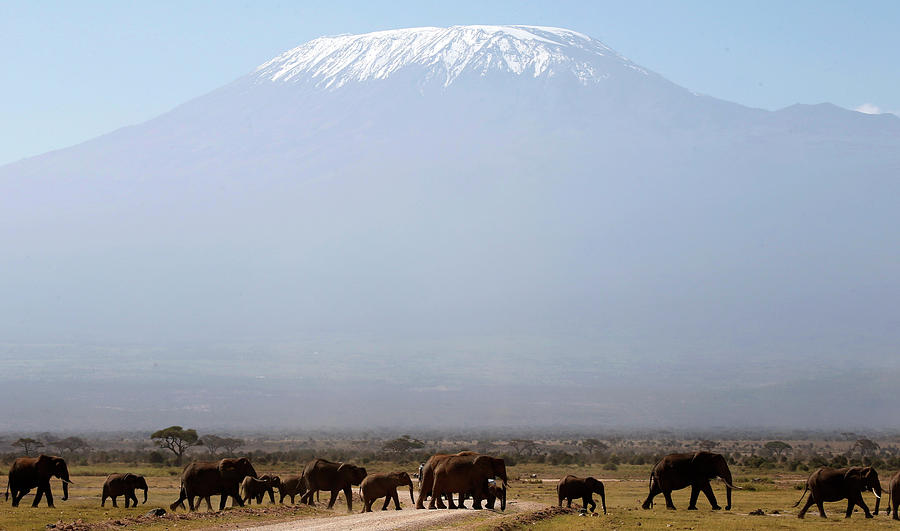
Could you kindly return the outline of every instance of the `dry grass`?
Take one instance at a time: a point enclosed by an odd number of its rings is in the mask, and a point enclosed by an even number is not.
[[[849,521],[842,518],[846,503],[825,504],[830,518],[824,522],[813,509],[804,521],[796,518],[797,509],[791,507],[801,494],[795,487],[805,481],[806,473],[780,473],[768,471],[733,469],[737,484],[746,489],[734,492],[733,511],[711,511],[705,497],[701,496],[697,511],[686,511],[689,490],[677,491],[673,497],[678,511],[666,511],[661,495],[653,509],[645,511],[639,508],[646,495],[650,466],[621,466],[615,471],[604,470],[601,466],[558,466],[541,464],[510,467],[509,476],[526,481],[512,480],[508,499],[556,505],[555,480],[569,473],[584,476],[591,475],[605,480],[609,515],[589,516],[546,514],[548,518],[535,522],[509,517],[499,522],[506,529],[521,527],[550,530],[561,529],[805,529],[827,526],[860,529],[889,525],[888,517],[883,513],[874,520],[867,520],[857,511]],[[72,478],[76,483],[70,490],[70,500],[62,502],[59,481],[52,482],[57,504],[56,509],[30,507],[32,496],[26,497],[19,508],[12,508],[8,502],[0,505],[0,529],[17,530],[43,529],[48,524],[56,524],[62,529],[76,521],[81,524],[68,529],[84,529],[91,525],[99,525],[106,529],[120,528],[122,523],[136,529],[173,529],[230,528],[302,517],[326,517],[345,514],[345,505],[339,500],[334,511],[305,507],[273,507],[267,503],[248,509],[229,509],[219,512],[188,515],[181,511],[161,519],[134,520],[154,507],[167,507],[177,496],[179,468],[136,467],[147,475],[150,491],[148,504],[126,510],[120,497],[119,509],[99,506],[99,495],[105,475],[96,467],[71,468]],[[371,473],[411,468],[388,462],[366,464]],[[259,471],[282,473],[297,472],[289,467],[260,467]],[[724,505],[724,485],[715,481],[714,486],[720,505]],[[107,470],[125,471],[137,468],[112,464]],[[766,516],[751,516],[749,512],[762,508]],[[869,494],[866,502],[875,502]],[[542,482],[530,479],[532,474]]]

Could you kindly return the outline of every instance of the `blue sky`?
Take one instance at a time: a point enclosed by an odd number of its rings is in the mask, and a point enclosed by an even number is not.
[[[900,2],[770,1],[728,2],[658,1],[533,2],[529,1],[381,2],[218,1],[170,2],[11,2],[0,0],[0,164],[81,142],[117,128],[149,119],[187,100],[225,84],[273,56],[318,36],[427,25],[482,24],[528,24],[567,27],[598,38],[630,59],[694,91],[756,107],[775,109],[795,103],[831,102],[841,106],[900,113]]]

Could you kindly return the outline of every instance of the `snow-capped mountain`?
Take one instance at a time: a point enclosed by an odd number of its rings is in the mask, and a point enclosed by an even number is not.
[[[455,26],[448,28],[429,27],[383,31],[360,35],[343,35],[315,39],[266,62],[257,69],[256,76],[260,81],[303,82],[326,88],[339,88],[349,83],[384,79],[404,69],[416,68],[422,82],[435,81],[446,87],[465,74],[484,76],[505,73],[541,78],[572,76],[583,84],[598,83],[627,68],[644,75],[648,73],[600,42],[580,33],[560,28],[525,26]]]
[[[295,416],[295,402],[314,406],[298,424],[515,424],[508,412],[528,409],[527,424],[603,421],[610,423],[720,423],[774,424],[855,422],[864,403],[873,417],[889,412],[871,397],[900,373],[894,350],[900,339],[899,231],[900,119],[852,112],[829,105],[797,105],[773,113],[693,93],[620,56],[600,42],[570,30],[524,26],[462,26],[412,29],[316,39],[270,60],[245,76],[156,118],[81,144],[0,168],[0,357],[16,377],[0,384],[34,389],[64,381],[74,411],[96,407],[96,390],[118,385],[136,401],[119,417],[108,411],[97,417],[110,429],[131,421],[135,407],[156,422],[175,411],[183,425],[275,425]],[[862,383],[823,418],[813,381],[830,381],[853,370]],[[374,387],[397,389],[396,403],[414,402],[419,408],[394,419],[364,396]],[[324,388],[352,387],[340,413]],[[20,418],[43,405],[24,401],[10,415]],[[477,404],[483,389],[494,389],[491,409]],[[184,374],[208,374],[217,383],[204,386]],[[710,402],[710,395],[732,404],[727,411]],[[145,384],[136,384],[124,374],[140,374]],[[790,398],[773,407],[773,396]]]

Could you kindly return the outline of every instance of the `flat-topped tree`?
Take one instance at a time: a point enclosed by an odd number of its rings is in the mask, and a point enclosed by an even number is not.
[[[189,447],[203,445],[195,429],[185,429],[180,426],[171,426],[155,432],[151,435],[151,439],[155,440],[158,446],[172,451],[176,458],[176,464],[180,465],[184,454]]]
[[[201,443],[207,447],[211,455],[215,456],[221,448],[224,450],[226,455],[232,456],[236,449],[245,445],[245,441],[239,438],[223,437],[214,434],[203,436]]]
[[[45,445],[39,440],[31,438],[20,438],[11,444],[13,446],[22,448],[26,456],[32,456],[35,451]]]

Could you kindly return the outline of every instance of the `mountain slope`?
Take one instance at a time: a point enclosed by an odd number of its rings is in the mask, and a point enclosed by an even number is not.
[[[134,399],[155,422],[160,409],[194,424],[280,424],[284,415],[259,412],[273,397],[312,404],[314,412],[290,422],[328,424],[514,423],[511,411],[532,410],[528,423],[582,422],[585,410],[604,423],[734,422],[706,399],[738,391],[744,396],[802,378],[831,378],[842,370],[895,369],[900,251],[896,202],[900,169],[900,120],[820,106],[798,106],[771,113],[691,93],[578,33],[550,28],[479,26],[402,30],[318,39],[282,55],[226,86],[150,121],[82,144],[0,168],[0,240],[7,251],[0,258],[0,335],[6,339],[3,355],[14,385],[52,386],[80,375],[69,400],[88,408],[102,385],[128,388],[130,374],[150,381]],[[387,388],[415,397],[420,410],[394,415],[363,399],[365,390]],[[804,388],[790,417],[754,409],[758,423],[799,421],[819,400]],[[349,415],[325,397],[329,388],[348,385],[359,410]],[[496,390],[496,408],[473,421],[467,411],[489,387]],[[540,392],[582,402],[581,409],[540,397]],[[194,382],[192,374],[214,375],[217,384]],[[855,421],[848,405],[833,422]],[[235,405],[234,388],[254,397]],[[39,406],[22,403],[22,415]]]

